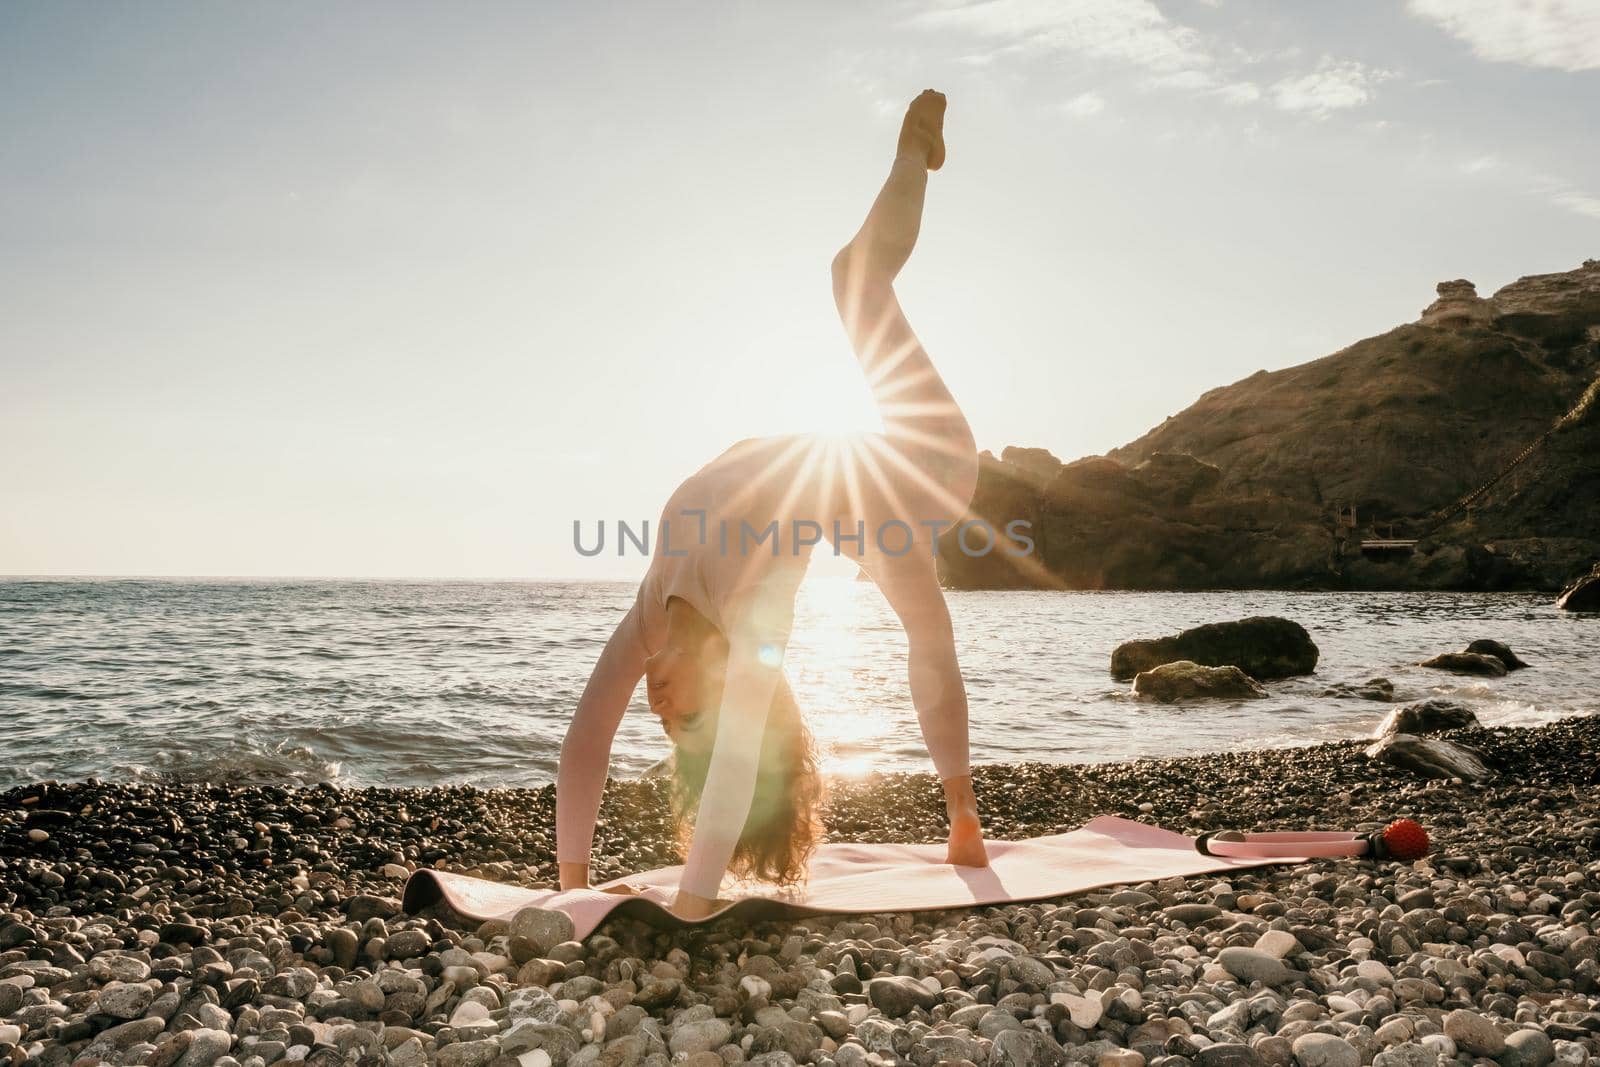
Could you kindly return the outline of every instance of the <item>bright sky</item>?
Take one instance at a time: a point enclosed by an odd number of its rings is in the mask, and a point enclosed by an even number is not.
[[[926,86],[948,93],[949,165],[932,179],[922,242],[900,285],[907,311],[987,448],[1035,444],[1068,459],[1123,444],[1217,385],[1316,357],[1417,316],[1439,279],[1468,277],[1485,293],[1523,274],[1572,269],[1600,248],[1600,2],[1592,1],[1011,0],[827,4],[417,3],[0,3],[0,573],[603,577],[641,574],[645,560],[578,557],[571,523],[652,518],[680,479],[743,436],[873,425],[867,394],[831,307],[827,267],[884,177],[904,103]]]

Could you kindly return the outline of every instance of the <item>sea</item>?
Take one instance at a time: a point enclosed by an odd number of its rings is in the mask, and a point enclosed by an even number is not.
[[[598,651],[634,597],[628,582],[180,579],[0,579],[0,789],[44,779],[407,786],[541,786],[553,780],[564,733]],[[1528,726],[1594,710],[1600,619],[1562,613],[1546,595],[1242,591],[1160,592],[981,591],[948,593],[970,705],[973,762],[1106,762],[1304,744],[1369,735],[1392,705],[1323,694],[1329,684],[1387,677],[1402,701],[1444,696],[1470,705],[1486,725]],[[786,670],[831,774],[931,770],[906,683],[906,638],[873,585],[826,575],[803,584]],[[1268,699],[1161,706],[1140,702],[1108,673],[1111,652],[1120,642],[1262,613],[1295,619],[1309,631],[1322,653],[1315,675],[1268,683]],[[1481,637],[1503,640],[1533,666],[1503,678],[1461,677],[1415,666],[1418,661]],[[637,775],[665,756],[669,746],[640,689],[613,742],[612,773]]]

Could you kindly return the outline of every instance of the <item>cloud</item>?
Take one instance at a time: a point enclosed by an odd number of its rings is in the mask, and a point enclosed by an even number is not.
[[[868,100],[876,113],[883,117],[898,116],[903,110],[906,102],[898,94],[908,72],[900,68],[898,56],[881,50],[840,54],[831,75],[834,79]]]
[[[1281,111],[1317,117],[1367,104],[1376,98],[1376,85],[1394,75],[1351,61],[1338,62],[1326,56],[1312,72],[1285,76],[1265,87],[1273,75],[1262,78],[1263,69],[1281,72],[1286,62],[1299,58],[1300,48],[1255,53],[1167,18],[1152,0],[912,0],[917,6],[909,25],[959,34],[967,63],[978,64],[999,57],[1059,53],[1130,67],[1143,73],[1133,84],[1147,92],[1169,92],[1210,99],[1231,106],[1253,105],[1268,98]],[[1098,113],[1106,101],[1092,91],[1066,102],[1067,112],[1082,117]],[[980,51],[971,55],[975,40]]]
[[[951,6],[935,7],[912,17],[914,25],[964,30],[991,39],[1008,48],[1043,51],[1067,51],[1095,58],[1113,60],[1157,70],[1178,70],[1210,63],[1194,30],[1168,20],[1150,0],[978,0]]]
[[[1080,94],[1067,101],[1063,106],[1063,110],[1070,115],[1080,118],[1086,118],[1094,116],[1105,110],[1106,100],[1097,92],[1089,91]]]
[[[1157,74],[1145,80],[1144,87],[1152,89],[1201,90],[1211,88],[1217,84],[1216,76],[1206,71],[1194,69],[1185,69],[1167,73]]]
[[[1469,45],[1476,56],[1489,61],[1514,63],[1571,71],[1600,68],[1600,6],[1592,0],[1410,0],[1408,10]]]
[[[1307,114],[1320,117],[1335,111],[1359,107],[1376,99],[1375,86],[1393,75],[1388,72],[1369,68],[1357,62],[1324,60],[1318,69],[1308,74],[1286,77],[1272,86],[1273,101],[1279,109],[1290,112]]]
[[[1551,195],[1551,202],[1557,206],[1594,220],[1600,221],[1600,198],[1571,189],[1565,189]]]
[[[1600,196],[1593,195],[1560,174],[1532,169],[1514,159],[1505,159],[1492,155],[1485,155],[1461,164],[1458,169],[1463,174],[1475,179],[1493,183],[1502,189],[1523,195],[1532,195],[1555,207],[1594,221],[1600,221]]]
[[[1262,92],[1259,86],[1250,81],[1227,81],[1215,74],[1204,70],[1186,69],[1169,73],[1156,74],[1144,79],[1140,85],[1147,90],[1171,90],[1217,97],[1227,104],[1240,105],[1255,103],[1261,99]]]
[[[1217,91],[1217,95],[1228,104],[1248,104],[1260,100],[1262,96],[1262,91],[1256,84],[1246,81],[1233,83],[1220,87]]]

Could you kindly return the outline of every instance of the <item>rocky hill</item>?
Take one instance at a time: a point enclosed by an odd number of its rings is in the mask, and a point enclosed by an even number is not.
[[[1175,588],[1279,587],[1332,588],[1554,589],[1600,556],[1600,261],[1590,260],[1576,271],[1522,278],[1484,299],[1467,280],[1444,282],[1420,319],[1301,366],[1257,374],[1202,395],[1193,405],[1111,454],[1064,463],[1041,449],[1006,448],[998,459],[986,453],[973,512],[1001,524],[1017,517],[1032,520],[1036,551],[1024,558],[997,552],[981,558],[945,551],[947,579],[958,587]],[[1418,541],[1380,550],[1371,541]]]

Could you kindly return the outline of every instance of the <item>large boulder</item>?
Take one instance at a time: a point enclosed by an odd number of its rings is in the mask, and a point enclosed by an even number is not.
[[[1421,662],[1420,666],[1427,668],[1445,670],[1454,673],[1494,677],[1505,676],[1508,672],[1507,666],[1497,657],[1473,652],[1445,653]]]
[[[1596,566],[1590,573],[1571,582],[1561,593],[1557,601],[1557,607],[1565,610],[1577,612],[1600,611],[1600,564]]]
[[[1182,660],[1155,667],[1135,676],[1132,692],[1139,698],[1169,703],[1203,699],[1258,699],[1268,696],[1267,691],[1239,668],[1232,666],[1213,667]]]
[[[1373,735],[1380,738],[1396,734],[1423,736],[1433,735],[1455,729],[1480,726],[1479,720],[1471,709],[1457,702],[1434,698],[1397,708],[1386,717]]]
[[[1233,622],[1207,624],[1157,639],[1129,641],[1117,647],[1111,658],[1111,676],[1125,681],[1163,664],[1182,661],[1213,667],[1234,666],[1259,681],[1313,673],[1320,651],[1302,626],[1288,619],[1261,615]]]
[[[1510,647],[1499,641],[1490,639],[1479,639],[1471,642],[1464,651],[1468,653],[1479,654],[1491,656],[1501,661],[1508,671],[1526,668],[1530,665],[1520,659]]]
[[[1424,738],[1402,732],[1386,736],[1365,750],[1366,757],[1429,778],[1459,778],[1468,782],[1478,782],[1491,777],[1492,773],[1482,752],[1472,747],[1438,738]]]

